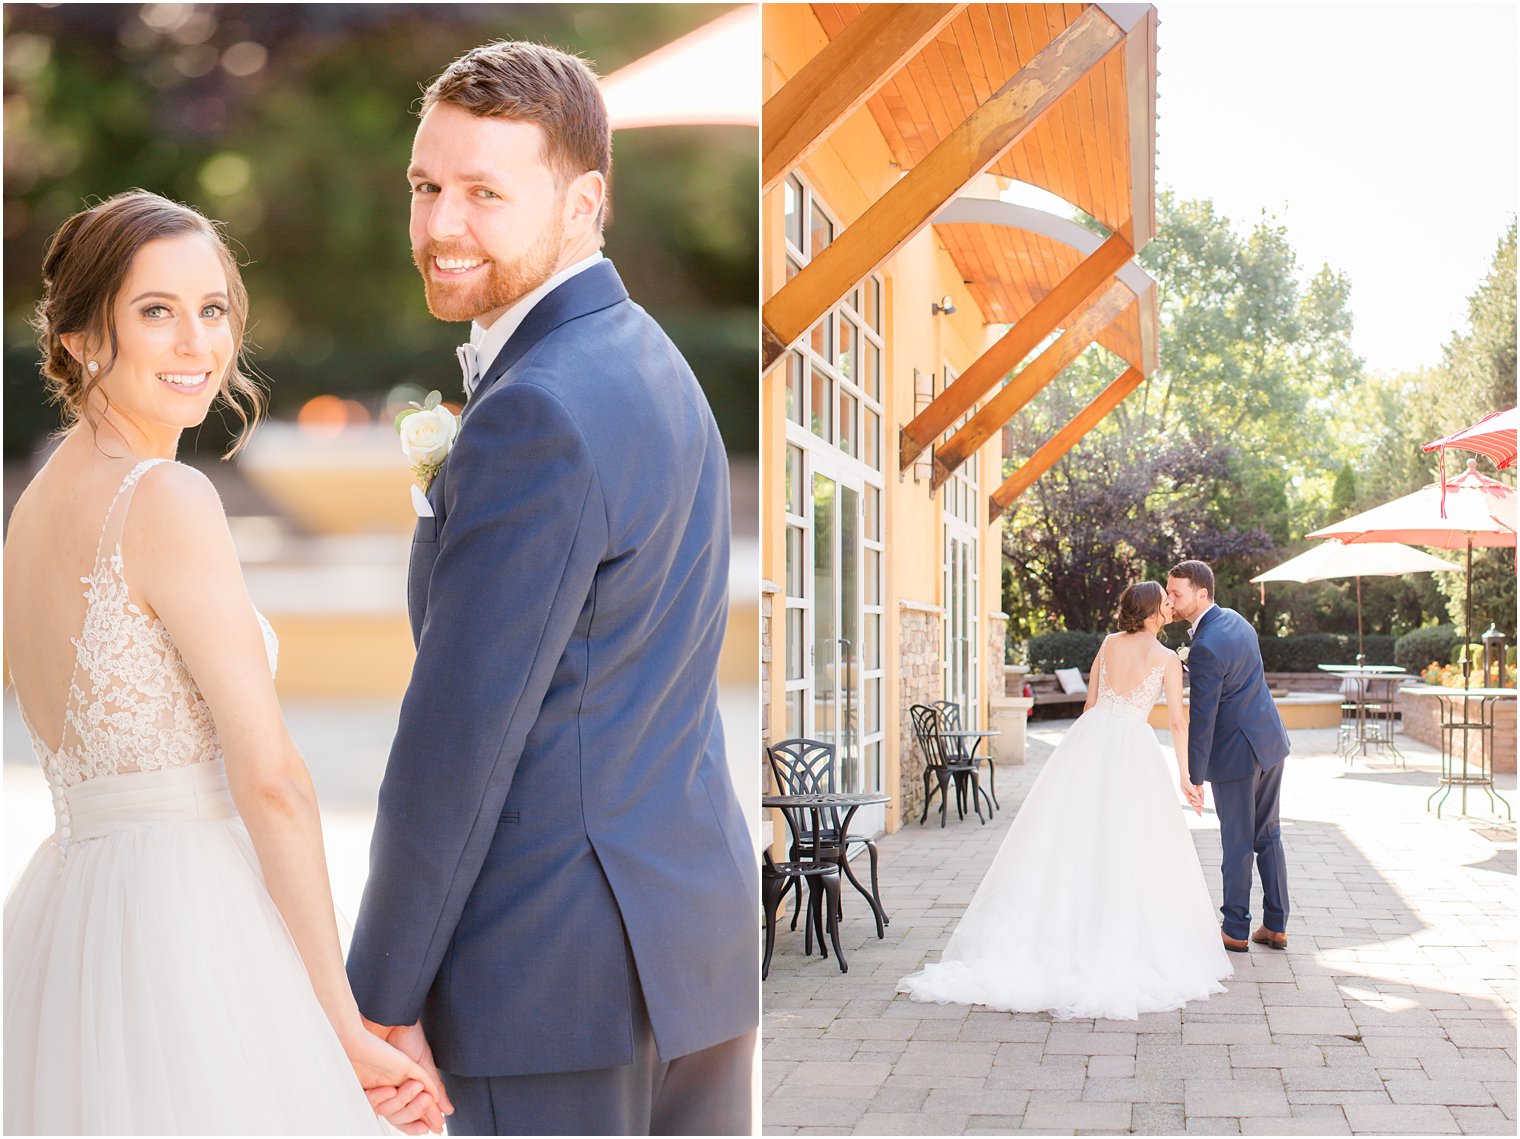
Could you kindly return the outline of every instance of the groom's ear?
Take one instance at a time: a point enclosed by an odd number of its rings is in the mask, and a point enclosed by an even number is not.
[[[605,176],[598,171],[586,171],[572,179],[565,194],[565,223],[567,228],[575,233],[600,232],[604,222],[604,215],[607,202],[607,182]]]

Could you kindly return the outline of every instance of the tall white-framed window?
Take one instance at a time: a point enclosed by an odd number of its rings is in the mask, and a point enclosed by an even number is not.
[[[880,790],[883,778],[884,700],[883,626],[884,622],[883,442],[883,284],[872,274],[832,308],[788,351],[784,366],[786,389],[786,731],[836,744],[842,783],[848,790]],[[832,242],[842,227],[805,180],[793,173],[783,185],[787,279]],[[884,826],[883,809],[863,810],[859,823],[866,833]]]
[[[942,595],[944,607],[942,671],[944,698],[960,703],[968,729],[980,722],[979,520],[978,515],[978,456],[974,453],[958,466],[939,489],[943,524],[942,568],[943,578]],[[946,388],[957,379],[956,373],[947,364],[942,371]],[[946,434],[957,431],[974,413],[973,407]]]

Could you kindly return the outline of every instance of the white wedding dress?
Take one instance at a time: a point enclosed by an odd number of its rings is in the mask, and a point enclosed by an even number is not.
[[[1152,669],[1135,691],[1120,696],[1108,686],[1106,665],[1099,661],[1096,705],[1077,719],[1046,761],[939,961],[900,981],[898,990],[925,1002],[977,1004],[1008,1011],[1049,1011],[1059,1018],[1135,1019],[1141,1013],[1179,1009],[1187,1002],[1225,991],[1219,980],[1233,975],[1175,786],[1175,771],[1146,720],[1162,689],[1163,668]]]
[[[59,747],[52,751],[22,713],[52,793],[56,828],[15,883],[4,907],[4,1131],[10,1134],[385,1134],[317,1000],[294,943],[266,889],[254,848],[232,800],[212,716],[166,629],[130,602],[120,546],[123,524],[137,479],[159,460],[147,460],[129,472],[109,509],[85,594],[87,605]],[[272,670],[278,648],[273,632],[260,614]]]

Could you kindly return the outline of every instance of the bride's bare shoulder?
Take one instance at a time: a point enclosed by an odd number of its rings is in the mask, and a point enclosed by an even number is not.
[[[161,462],[147,469],[139,476],[129,517],[139,528],[164,536],[180,533],[195,533],[200,526],[225,524],[225,510],[215,486],[205,474],[193,467],[177,462]]]

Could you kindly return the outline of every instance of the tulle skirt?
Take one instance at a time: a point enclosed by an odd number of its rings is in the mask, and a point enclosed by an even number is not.
[[[69,833],[40,847],[12,888],[4,909],[4,1130],[8,1134],[375,1134],[384,1133],[317,1000],[292,939],[266,889],[252,843],[232,804],[222,763],[93,778],[62,793]]]
[[[1099,706],[1079,717],[1052,753],[1029,792],[941,959],[899,982],[899,990],[922,1002],[975,1004],[1006,1011],[1049,1011],[1059,1018],[1136,1019],[1141,1013],[1170,1010],[1226,990],[1220,981],[1233,975],[1175,786],[1175,768],[1145,720]]]

